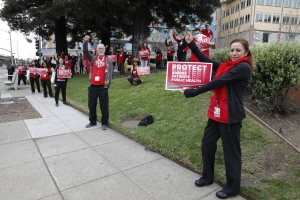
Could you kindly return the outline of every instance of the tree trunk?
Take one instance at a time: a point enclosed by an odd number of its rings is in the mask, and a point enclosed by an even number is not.
[[[56,52],[59,57],[63,51],[64,53],[64,55],[68,55],[67,37],[66,30],[66,21],[65,16],[62,16],[59,18],[60,19],[55,21],[55,34],[56,48]]]
[[[105,26],[107,29],[107,31],[103,31],[102,33],[101,42],[106,46],[107,44],[108,48],[110,48],[110,44],[111,30],[111,25],[110,21],[108,21],[104,24],[106,24]],[[105,49],[108,51],[109,51],[109,49]]]
[[[147,14],[149,11],[147,8],[147,6],[143,6],[142,8],[137,9],[133,16],[133,27],[132,46],[132,53],[133,57],[135,57],[139,58],[138,52],[139,50],[139,43],[143,43],[147,38],[149,35],[149,30],[148,25],[149,23],[147,19]]]

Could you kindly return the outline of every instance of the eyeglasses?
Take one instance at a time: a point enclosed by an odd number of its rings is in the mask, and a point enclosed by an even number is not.
[[[97,48],[103,50],[105,49],[103,48]]]

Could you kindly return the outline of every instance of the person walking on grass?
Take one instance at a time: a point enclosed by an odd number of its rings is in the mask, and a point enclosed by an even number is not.
[[[93,55],[89,54],[88,49],[88,42],[91,36],[85,35],[83,42],[83,52],[84,54],[90,62],[90,72],[89,77],[90,85],[88,89],[88,97],[89,119],[90,123],[86,125],[86,128],[90,128],[97,125],[97,113],[96,111],[98,98],[100,102],[100,108],[102,116],[101,119],[102,129],[105,130],[107,129],[109,116],[109,104],[108,89],[111,83],[113,70],[113,65],[111,59],[105,55],[105,46],[102,44],[98,44],[96,51],[97,51],[97,55]]]
[[[58,102],[60,90],[62,93],[62,97],[64,106],[69,104],[66,102],[66,91],[68,78],[57,78],[58,70],[63,69],[69,69],[68,67],[63,64],[65,64],[64,61],[65,61],[61,56],[58,61],[58,63],[59,63],[55,69],[55,77],[54,81],[55,93],[55,106],[57,107],[59,106]]]
[[[235,196],[240,193],[241,177],[241,168],[242,163],[241,158],[240,135],[240,130],[242,126],[242,120],[246,118],[243,102],[243,94],[246,88],[249,83],[254,66],[254,59],[250,50],[248,41],[241,38],[234,39],[230,45],[230,60],[220,63],[210,59],[200,50],[193,39],[192,35],[188,32],[186,36],[186,41],[189,47],[197,58],[203,62],[212,63],[216,74],[210,82],[196,89],[181,89],[181,93],[187,98],[193,97],[211,90],[213,90],[213,94],[210,100],[210,104],[208,110],[208,121],[204,132],[204,136],[202,140],[202,160],[203,164],[202,177],[195,181],[195,186],[201,187],[214,183],[214,171],[215,155],[217,148],[217,142],[220,137],[222,141],[224,156],[227,183],[222,190],[217,192],[216,196],[221,199],[225,199],[231,196]]]

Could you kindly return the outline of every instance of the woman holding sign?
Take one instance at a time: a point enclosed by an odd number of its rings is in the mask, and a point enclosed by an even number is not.
[[[70,78],[71,76],[70,69],[64,65],[64,60],[61,56],[59,59],[59,63],[55,70],[56,74],[55,72],[54,88],[55,86],[55,106],[58,107],[58,102],[60,90],[62,92],[63,104],[68,105],[66,101],[66,92],[67,82],[69,77]],[[60,75],[66,70],[68,70],[69,74],[68,73],[68,78],[65,78],[63,78],[65,77]]]
[[[144,42],[142,46],[139,47],[139,55],[141,59],[141,66],[143,67],[147,67],[148,65],[148,64],[150,57],[150,48],[149,50],[147,42]]]
[[[169,61],[173,61],[174,54],[175,50],[175,48],[172,42],[173,41],[169,41],[169,43],[167,43],[167,38],[165,41],[165,44],[167,48],[167,60]]]
[[[46,70],[41,71],[43,70],[41,70],[40,79],[41,77],[41,82],[43,89],[44,93],[44,97],[45,99],[48,95],[47,90],[48,87],[49,95],[52,99],[54,97],[52,91],[50,80],[52,74],[52,70],[50,66],[45,62],[47,61],[43,61],[41,68]]]
[[[140,84],[142,81],[143,83],[143,76],[139,75],[138,73],[138,69],[139,63],[138,58],[134,58],[133,61],[133,65],[129,65],[128,63],[128,59],[126,59],[125,63],[125,67],[129,69],[130,69],[131,73],[131,74],[132,75],[128,76],[128,80],[132,86],[135,82],[137,85]]]
[[[35,88],[34,83],[35,83],[39,94],[40,92],[41,94],[40,86],[40,82],[39,75],[37,71],[37,67],[38,69],[39,67],[35,60],[32,60],[31,65],[29,69],[30,75],[29,73],[30,78],[31,90],[33,95],[35,92]]]
[[[225,199],[231,196],[235,196],[240,192],[241,176],[241,159],[240,136],[240,130],[242,126],[242,120],[246,117],[242,97],[245,90],[249,82],[254,66],[254,59],[250,50],[248,41],[241,38],[234,39],[230,45],[230,60],[221,63],[211,60],[200,51],[192,37],[191,33],[187,33],[186,40],[189,47],[197,58],[203,62],[213,63],[213,68],[216,72],[215,77],[209,82],[196,89],[181,89],[186,98],[193,97],[205,92],[213,90],[213,94],[211,98],[208,110],[208,121],[204,132],[204,136],[202,140],[202,151],[203,169],[201,178],[195,181],[195,185],[199,187],[212,184],[214,180],[214,165],[218,139],[221,138],[223,147],[227,182],[223,189],[217,192],[216,196],[221,199]]]

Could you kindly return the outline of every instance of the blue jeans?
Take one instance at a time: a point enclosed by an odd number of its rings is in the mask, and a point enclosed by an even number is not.
[[[147,67],[148,65],[148,60],[141,60],[141,66],[143,67]]]

